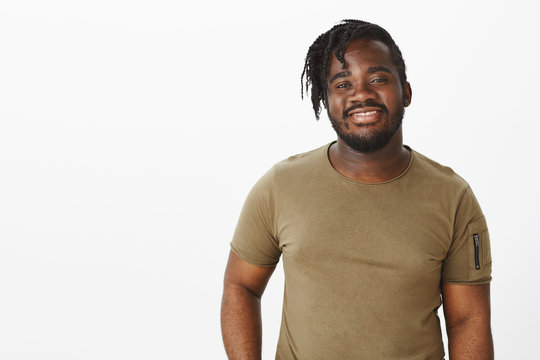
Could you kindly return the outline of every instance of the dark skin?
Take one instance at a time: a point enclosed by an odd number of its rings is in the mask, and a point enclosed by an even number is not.
[[[325,105],[330,115],[337,119],[342,130],[358,136],[369,136],[375,132],[390,128],[394,124],[402,109],[410,104],[412,93],[409,82],[401,86],[396,68],[392,62],[388,48],[379,41],[360,39],[350,43],[345,52],[347,68],[343,69],[341,64],[335,57],[331,60],[328,79],[329,91]],[[232,360],[261,359],[262,326],[260,312],[260,301],[267,283],[276,267],[263,267],[252,265],[230,252],[225,275],[221,317],[223,338],[228,357]],[[450,356],[450,360],[493,360],[493,346],[490,322],[490,285],[463,285],[442,283],[443,308],[446,321]],[[338,141],[330,147],[329,158],[332,165],[340,174],[352,180],[370,183],[384,182],[399,176],[408,166],[411,156],[408,150],[403,147],[402,129],[400,125],[389,142],[382,149],[368,153],[364,153],[354,150],[338,137]],[[367,106],[344,118],[342,113],[356,103],[363,103],[369,100],[385,106],[386,112],[375,106]]]
[[[276,267],[262,267],[253,265],[243,260],[230,251],[229,258],[225,273],[221,313],[221,325],[224,344],[229,360],[261,360],[262,335],[262,326],[260,301],[267,283]]]
[[[328,100],[325,105],[330,116],[338,120],[342,131],[360,136],[379,131],[391,127],[391,122],[396,120],[404,107],[410,104],[412,93],[409,83],[402,89],[397,71],[391,60],[388,48],[382,42],[363,39],[351,42],[345,52],[346,70],[334,56],[329,65],[329,86]],[[345,177],[362,182],[374,183],[387,181],[401,174],[408,166],[410,159],[410,152],[403,146],[401,125],[397,131],[386,146],[379,150],[371,153],[361,153],[351,148],[340,138],[330,147],[329,158],[334,168]],[[383,105],[389,110],[387,114],[374,105],[355,110],[369,115],[362,118],[355,120],[353,115],[343,119],[343,112],[356,104],[366,103],[370,101]]]
[[[448,340],[449,356],[451,360],[472,359],[488,360],[494,358],[493,340],[492,339],[490,319],[490,284],[478,285],[461,285],[442,283],[443,306]]]

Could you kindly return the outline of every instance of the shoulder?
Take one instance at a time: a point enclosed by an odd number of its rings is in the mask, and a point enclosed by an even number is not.
[[[453,169],[438,162],[414,150],[412,150],[414,154],[414,172],[415,178],[419,181],[424,181],[435,184],[439,187],[441,187],[464,193],[469,188],[469,184],[458,174]]]
[[[291,156],[277,163],[268,170],[256,183],[252,189],[251,193],[265,193],[272,197],[277,193],[293,191],[297,190],[299,186],[303,186],[308,178],[313,178],[315,176],[315,169],[320,169],[324,167],[324,157],[327,151],[328,145],[326,145],[313,150]]]
[[[317,170],[324,166],[329,143],[316,149],[306,152],[290,156],[274,165],[273,169],[273,174],[276,182],[281,183],[289,183],[307,177],[312,177]]]

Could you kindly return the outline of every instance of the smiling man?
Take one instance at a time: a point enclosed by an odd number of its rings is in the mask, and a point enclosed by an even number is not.
[[[376,24],[348,19],[319,36],[309,49],[302,78],[307,90],[311,87],[311,97],[316,119],[324,106],[337,135],[338,140],[310,152],[293,156],[277,164],[257,182],[247,198],[234,235],[225,276],[222,306],[222,332],[228,359],[261,359],[261,332],[260,301],[266,285],[281,257],[285,273],[285,288],[281,327],[276,359],[326,359],[444,359],[444,352],[437,309],[443,304],[451,359],[493,359],[493,349],[490,325],[489,283],[491,279],[491,255],[486,220],[468,184],[450,169],[403,145],[402,122],[405,107],[409,106],[412,96],[401,52],[389,34]]]

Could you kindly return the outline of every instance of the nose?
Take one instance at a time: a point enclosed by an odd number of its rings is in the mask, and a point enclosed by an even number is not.
[[[349,101],[352,103],[363,103],[367,101],[368,100],[374,100],[376,97],[376,93],[371,89],[369,85],[363,82],[354,86],[353,90],[350,96]]]

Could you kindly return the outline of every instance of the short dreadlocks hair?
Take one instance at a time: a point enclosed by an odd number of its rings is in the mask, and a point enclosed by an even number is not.
[[[310,47],[306,55],[304,67],[301,77],[301,95],[303,100],[305,91],[306,96],[311,85],[311,99],[316,118],[318,121],[321,110],[321,102],[326,102],[328,93],[328,86],[327,82],[329,65],[332,53],[343,64],[343,68],[346,68],[344,53],[347,46],[351,41],[362,38],[381,41],[389,48],[392,61],[397,68],[402,88],[404,88],[406,83],[406,67],[400,49],[386,30],[375,24],[359,20],[343,20],[326,32],[320,35]]]

